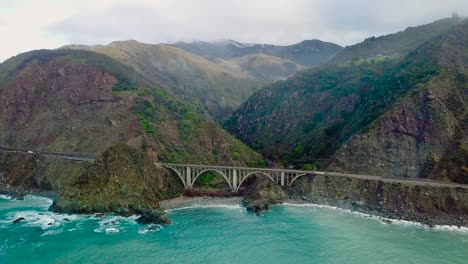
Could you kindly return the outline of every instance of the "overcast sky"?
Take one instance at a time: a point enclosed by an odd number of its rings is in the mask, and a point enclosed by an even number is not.
[[[468,15],[468,0],[462,0],[296,0],[132,0],[113,1],[109,0],[81,0],[77,1],[57,0],[0,0],[0,62],[19,53],[39,48],[56,48],[66,44],[105,44],[117,40],[135,39],[147,43],[164,43],[177,41],[234,39],[242,42],[255,43],[290,44],[307,39],[319,39],[345,45],[357,43],[370,36],[376,36],[398,31],[407,27],[431,22],[437,19],[450,16],[454,11],[463,16]]]

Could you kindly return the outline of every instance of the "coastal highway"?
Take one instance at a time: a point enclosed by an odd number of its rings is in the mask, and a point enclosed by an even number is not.
[[[0,146],[0,152],[7,153],[17,154],[22,155],[36,155],[59,159],[68,160],[78,162],[86,162],[90,163],[94,161],[95,160],[95,156],[85,154],[69,153],[63,153],[43,152],[35,151],[24,149],[14,149]]]
[[[450,187],[454,187],[468,189],[468,184],[463,184],[441,181],[436,181],[428,179],[416,178],[391,177],[370,175],[354,174],[333,172],[321,171],[310,172],[312,174],[339,177],[345,177],[366,180],[378,180],[389,183],[410,184],[422,186]],[[40,155],[52,158],[67,160],[77,162],[82,162],[93,163],[96,157],[92,155],[76,153],[64,153],[42,152],[23,149],[14,149],[0,146],[0,153],[11,153],[23,155]],[[213,166],[220,168],[236,168],[241,169],[244,167],[218,166]],[[286,171],[283,169],[267,169],[273,171],[277,170],[280,171]],[[260,170],[264,170],[267,168],[257,168]],[[204,166],[202,165],[191,165],[194,166]],[[254,169],[253,167],[248,169]]]

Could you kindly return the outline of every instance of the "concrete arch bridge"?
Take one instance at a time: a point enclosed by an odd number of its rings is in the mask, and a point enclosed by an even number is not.
[[[158,166],[166,168],[176,173],[183,183],[185,188],[188,189],[192,188],[196,180],[205,172],[213,172],[219,174],[225,179],[232,191],[238,191],[243,182],[249,177],[253,175],[263,175],[269,178],[273,182],[283,186],[290,186],[297,179],[301,176],[323,174],[323,172],[282,169],[260,168],[241,167],[229,166],[196,165],[191,164],[154,163]]]

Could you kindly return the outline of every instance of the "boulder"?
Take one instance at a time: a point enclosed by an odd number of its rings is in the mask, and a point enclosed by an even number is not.
[[[165,211],[157,209],[153,209],[155,210],[150,210],[142,212],[140,217],[136,220],[137,223],[142,224],[159,224],[164,225],[171,224],[171,220],[168,217]]]
[[[282,203],[286,198],[287,200],[287,195],[281,187],[266,177],[259,176],[254,176],[250,178],[246,184],[246,190],[244,194],[243,204],[247,210],[258,214],[270,208],[270,205],[275,204]]]
[[[245,208],[246,206],[247,211],[257,214],[262,214],[260,213],[267,210],[270,208],[270,204],[268,200],[262,199],[260,200],[256,200],[246,203],[244,203]]]
[[[14,224],[17,224],[23,221],[24,220],[26,219],[24,217],[20,217],[13,221]]]

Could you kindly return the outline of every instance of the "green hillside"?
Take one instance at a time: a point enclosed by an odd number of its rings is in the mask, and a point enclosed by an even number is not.
[[[306,164],[313,164],[338,171],[409,177],[427,177],[431,175],[431,169],[425,171],[424,166],[435,152],[443,160],[443,151],[448,149],[467,134],[461,128],[466,125],[466,119],[458,113],[467,107],[463,94],[466,84],[461,81],[466,79],[467,48],[464,40],[468,31],[466,22],[449,29],[421,45],[406,55],[385,57],[378,59],[364,59],[335,64],[330,64],[320,68],[304,71],[285,81],[281,81],[266,87],[254,95],[236,112],[226,124],[227,130],[268,157],[274,162],[280,162],[286,165],[291,164],[300,167]],[[431,90],[435,81],[454,79],[459,81],[447,81],[442,89],[445,94],[453,95],[452,102],[441,100],[440,105],[434,106],[428,105],[416,110],[416,105],[407,105],[407,111],[419,111],[414,118],[418,120],[430,112],[427,108],[439,109],[444,106],[443,114],[431,109],[440,120],[450,120],[457,124],[451,125],[450,142],[443,140],[443,133],[436,129],[422,141],[413,135],[408,146],[383,142],[387,135],[374,139],[384,145],[379,152],[363,151],[366,145],[361,143],[355,148],[349,148],[347,152],[337,152],[346,144],[351,145],[357,134],[366,135],[366,131],[379,131],[385,127],[383,116],[401,107],[406,98],[416,97]],[[432,117],[422,122],[408,123],[404,120],[395,121],[402,126],[428,127],[436,118]],[[360,150],[352,156],[360,156],[361,166],[353,166],[352,160],[347,160],[353,150]],[[366,42],[356,45],[355,50],[364,49]],[[339,153],[345,153],[339,164],[336,158]],[[457,103],[457,109],[450,110],[449,104]],[[376,164],[363,162],[372,158],[376,159]],[[395,34],[391,39],[397,38],[401,35],[406,36],[404,32]],[[417,157],[409,156],[412,151],[419,153]],[[433,147],[432,141],[443,142]],[[418,148],[426,148],[427,151],[417,152]],[[440,22],[429,24],[438,28]],[[388,161],[397,156],[399,152],[400,159]],[[381,155],[381,159],[377,159],[371,155]]]
[[[331,60],[331,63],[344,63],[348,61],[352,61],[357,62],[361,60],[371,58],[380,59],[388,57],[397,57],[405,56],[410,52],[416,49],[419,45],[445,32],[462,21],[461,17],[456,16],[449,18],[441,19],[429,24],[413,27],[409,27],[402,31],[392,34],[376,37],[371,37],[358,44],[346,47]]]
[[[166,92],[182,101],[191,105],[200,113],[206,117],[213,118],[218,121],[226,118],[267,81],[257,80],[243,70],[217,64],[173,46],[161,44],[157,45],[146,44],[131,40],[114,42],[106,46],[92,46],[74,45],[64,47],[73,49],[90,50],[107,55],[131,67],[137,72],[160,87]]]

